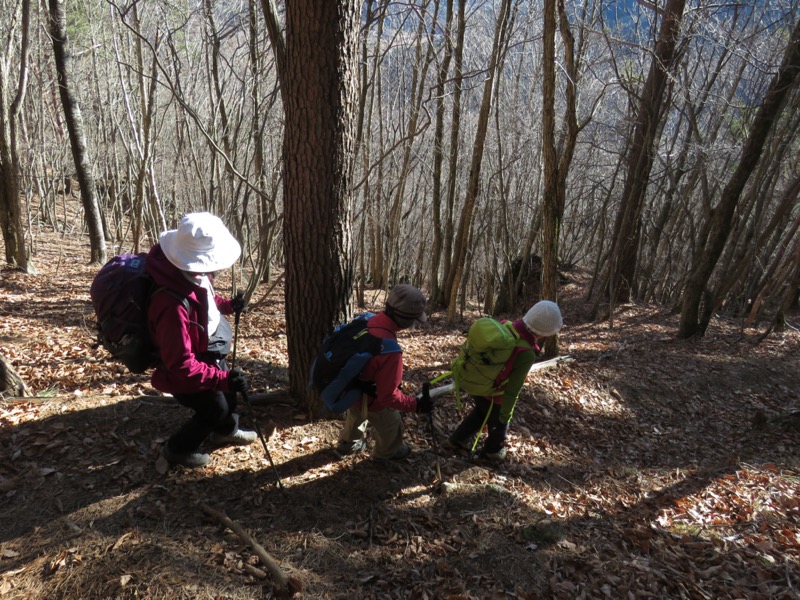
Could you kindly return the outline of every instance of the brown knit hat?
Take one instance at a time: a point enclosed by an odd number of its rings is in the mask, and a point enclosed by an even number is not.
[[[421,291],[415,287],[408,284],[400,284],[392,289],[386,301],[386,305],[395,321],[402,327],[410,327],[414,321],[422,323],[427,322],[427,316],[425,312],[426,301]]]

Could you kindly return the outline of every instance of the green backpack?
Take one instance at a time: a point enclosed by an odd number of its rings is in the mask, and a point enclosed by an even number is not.
[[[452,375],[457,402],[460,406],[461,391],[474,396],[493,396],[498,394],[506,382],[510,373],[510,369],[503,373],[516,348],[527,348],[531,345],[521,338],[511,322],[500,322],[490,317],[481,317],[472,324],[468,332],[467,338],[460,348],[458,354],[451,364],[451,371],[435,379],[436,381]]]

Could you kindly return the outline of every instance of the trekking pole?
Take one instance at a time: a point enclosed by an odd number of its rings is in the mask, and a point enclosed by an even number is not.
[[[254,416],[254,423],[257,434],[261,442],[274,474],[277,487],[282,490],[284,489],[283,485],[268,448],[267,444],[260,427],[257,419]],[[243,391],[241,394],[247,405],[250,412],[254,415],[254,412],[247,393]]]
[[[250,412],[253,416],[253,420],[257,434],[261,442],[272,469],[275,476],[277,487],[282,490],[284,489],[283,485],[274,463],[257,419],[255,417],[255,413],[249,399],[248,393],[242,390],[241,395]],[[242,310],[240,307],[235,313],[234,342],[231,361],[231,369],[235,368],[236,355],[236,351],[238,347],[239,324]],[[238,290],[236,294],[237,299],[244,296],[244,291]]]
[[[439,483],[442,479],[440,463],[433,418],[433,409],[428,414],[431,433],[432,448],[436,458],[436,472]],[[430,397],[430,382],[425,382],[423,385],[423,396],[426,396]]]
[[[233,369],[235,365],[236,359],[236,354],[238,346],[238,339],[239,325],[242,309],[240,308],[235,311],[235,323],[234,338],[234,342],[231,361],[231,369]],[[237,290],[236,294],[236,298],[243,298],[245,292],[242,290]]]

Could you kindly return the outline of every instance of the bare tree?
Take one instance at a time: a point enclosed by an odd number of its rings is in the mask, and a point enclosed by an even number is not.
[[[455,208],[458,174],[458,166],[460,150],[463,87],[464,85],[463,68],[466,25],[466,0],[458,0],[458,6],[455,45],[453,51],[454,64],[451,124],[448,148],[449,152],[447,186],[445,192],[445,209],[442,246],[444,262],[443,267],[442,285],[438,297],[431,298],[435,305],[449,306],[451,301],[451,286],[447,284],[452,280],[451,274],[454,268],[453,251],[455,228]]]
[[[63,0],[49,0],[49,25],[58,77],[60,97],[65,116],[75,168],[80,186],[81,199],[88,228],[92,263],[104,263],[106,259],[106,248],[100,213],[96,197],[94,179],[86,145],[86,139],[82,115],[78,101],[74,91],[69,71],[70,65],[70,55],[67,37],[65,6]]]
[[[800,20],[795,26],[785,52],[781,66],[773,79],[755,116],[741,154],[740,161],[721,193],[719,201],[712,211],[699,242],[700,248],[692,267],[683,298],[679,331],[679,336],[684,338],[704,334],[711,318],[711,310],[706,310],[701,318],[700,307],[708,281],[722,253],[729,235],[731,222],[743,190],[760,157],[768,136],[781,111],[785,101],[800,74]],[[706,307],[715,305],[715,298],[706,298]]]
[[[445,98],[445,87],[453,54],[453,2],[447,1],[446,15],[444,33],[444,49],[437,73],[436,86],[434,91],[435,99],[435,128],[433,144],[432,201],[432,257],[431,272],[429,281],[430,289],[430,296],[433,302],[440,297],[440,277],[441,255],[444,246],[443,235],[442,210],[443,191],[442,187],[444,158],[445,154],[444,142],[446,105]]]
[[[468,244],[471,234],[475,206],[480,189],[482,161],[491,106],[492,91],[495,84],[495,75],[508,40],[507,36],[512,6],[511,0],[504,0],[501,7],[500,17],[496,27],[491,56],[483,88],[483,95],[479,113],[477,129],[472,149],[469,180],[467,186],[465,201],[460,218],[455,245],[453,251],[453,267],[449,274],[446,286],[449,290],[448,323],[454,323],[459,289],[462,283],[462,277],[466,264]]]
[[[26,271],[34,271],[26,250],[20,196],[20,164],[18,146],[18,119],[27,88],[30,20],[30,0],[24,0],[19,4],[15,5],[8,32],[2,63],[0,67],[0,230],[4,238],[6,263]],[[12,92],[8,77],[12,70],[15,45],[19,41],[19,66],[16,90]],[[20,36],[18,41],[15,34],[19,25]]]
[[[543,55],[544,70],[543,143],[544,169],[544,196],[543,200],[544,224],[544,239],[542,255],[543,270],[542,277],[542,298],[557,299],[557,264],[559,253],[559,239],[566,197],[566,181],[572,161],[579,131],[581,126],[578,121],[576,103],[576,91],[579,80],[578,65],[575,53],[575,42],[566,13],[563,0],[545,0],[544,50]],[[563,133],[558,145],[555,140],[555,77],[554,35],[557,17],[564,50],[564,63],[566,72],[564,116],[562,120]]]
[[[659,126],[666,114],[664,108],[666,104],[669,85],[669,74],[673,70],[679,50],[680,33],[686,0],[668,0],[662,14],[661,30],[655,46],[648,76],[644,84],[636,111],[631,141],[627,152],[625,181],[620,208],[616,218],[612,242],[612,248],[604,288],[612,308],[616,301],[627,302],[630,298],[634,274],[636,270],[641,229],[641,214],[653,161],[654,145]]]

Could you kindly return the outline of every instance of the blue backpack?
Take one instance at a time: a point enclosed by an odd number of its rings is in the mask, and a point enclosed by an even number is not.
[[[376,355],[402,351],[395,340],[376,337],[368,332],[367,323],[374,313],[364,313],[358,315],[348,323],[339,325],[324,339],[319,352],[312,363],[310,377],[310,385],[318,392],[326,407],[336,413],[342,413],[360,399],[363,393],[374,393],[374,383],[359,381],[358,377],[369,360]]]

